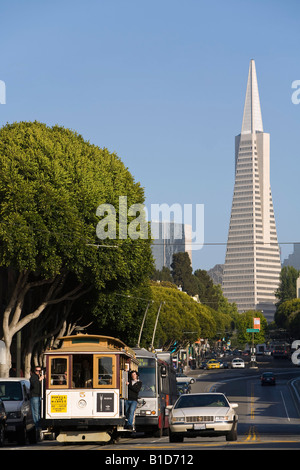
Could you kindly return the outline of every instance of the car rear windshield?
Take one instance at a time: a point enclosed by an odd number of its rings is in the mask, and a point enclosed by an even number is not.
[[[227,407],[229,406],[228,402],[224,396],[222,395],[202,394],[204,395],[182,395],[178,400],[174,407],[175,408],[201,407]]]

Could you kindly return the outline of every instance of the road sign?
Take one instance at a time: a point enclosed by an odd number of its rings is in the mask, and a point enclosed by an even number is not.
[[[258,329],[252,328],[250,328],[246,330],[248,333],[252,333],[250,332],[255,333],[261,331]]]

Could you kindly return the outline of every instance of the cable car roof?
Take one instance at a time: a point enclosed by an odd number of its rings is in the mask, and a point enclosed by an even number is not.
[[[90,352],[94,353],[101,352],[122,352],[130,355],[135,357],[136,355],[134,351],[130,348],[122,341],[118,339],[109,336],[97,335],[79,334],[57,338],[63,341],[61,348],[50,350],[45,353],[83,352]]]

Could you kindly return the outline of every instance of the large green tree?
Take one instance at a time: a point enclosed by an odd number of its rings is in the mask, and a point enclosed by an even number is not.
[[[294,299],[283,302],[278,306],[274,316],[274,320],[276,324],[276,326],[283,329],[290,330],[290,325],[292,321],[295,326],[296,322],[296,316],[298,317],[300,314],[300,299],[294,297]],[[295,332],[297,337],[300,333]],[[293,331],[295,329],[293,326]]]
[[[6,374],[10,364],[10,348],[13,336],[33,320],[43,321],[42,315],[51,307],[74,301],[85,294],[87,298],[95,295],[95,291],[131,288],[143,283],[153,270],[150,239],[128,237],[123,225],[120,233],[120,216],[120,196],[125,197],[128,205],[144,203],[144,192],[117,155],[89,143],[75,132],[58,126],[49,127],[39,122],[21,122],[4,126],[0,131],[0,299],[2,326],[2,337],[6,345],[7,357],[4,373]],[[116,239],[99,240],[96,235],[97,224],[105,218],[106,212],[101,212],[102,216],[96,216],[97,210],[103,203],[115,208]]]
[[[300,274],[300,270],[298,270],[292,266],[285,266],[281,269],[280,278],[280,283],[278,288],[275,294],[279,300],[278,305],[283,302],[297,298],[296,297],[296,281]]]
[[[238,338],[239,344],[244,346],[248,343],[250,346],[252,343],[252,337],[254,340],[254,345],[266,342],[265,341],[266,335],[268,330],[267,321],[263,314],[258,311],[250,310],[240,314],[237,322]],[[260,318],[260,331],[255,333],[247,332],[247,329],[253,329],[254,325],[253,318]]]
[[[197,290],[197,284],[194,280],[192,272],[192,267],[190,258],[188,252],[180,252],[174,254],[172,259],[171,270],[172,277],[174,282],[177,286],[181,286],[184,292],[186,292],[190,295],[195,295]]]

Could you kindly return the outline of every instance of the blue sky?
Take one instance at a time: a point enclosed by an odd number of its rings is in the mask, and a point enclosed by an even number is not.
[[[0,123],[37,120],[50,125],[59,124],[77,131],[92,143],[116,152],[145,190],[147,208],[154,204],[204,204],[204,243],[224,243],[220,246],[208,245],[193,253],[193,269],[208,269],[224,261],[234,182],[234,137],[240,133],[250,58],[255,59],[264,127],[271,135],[271,184],[277,229],[283,258],[292,251],[292,246],[285,243],[300,241],[300,227],[298,185],[300,169],[299,146],[300,106],[292,103],[292,82],[300,79],[299,55],[300,33],[299,23],[300,3],[296,0],[218,0],[214,1],[192,0],[88,0],[84,1],[0,0],[0,32],[1,46],[0,79],[6,83],[6,105],[0,105]]]

